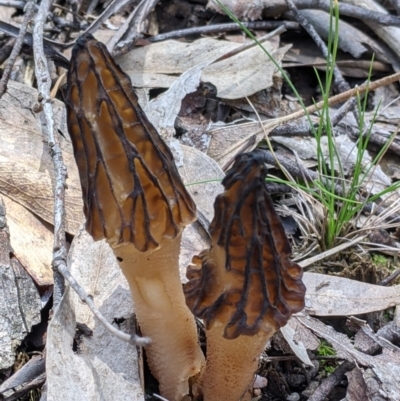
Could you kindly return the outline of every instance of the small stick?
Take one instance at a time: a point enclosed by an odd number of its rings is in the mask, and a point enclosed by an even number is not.
[[[7,84],[9,80],[14,64],[21,50],[26,32],[27,32],[28,25],[33,16],[35,5],[33,0],[31,0],[26,3],[26,10],[22,24],[20,29],[14,46],[10,56],[6,64],[0,83],[0,99],[5,92],[7,88]]]
[[[355,365],[353,362],[345,361],[331,374],[324,380],[323,380],[321,384],[314,392],[307,401],[321,401],[325,399],[335,387],[337,387],[341,381],[344,377],[345,373],[354,369]]]
[[[328,49],[326,45],[317,32],[312,24],[301,14],[292,0],[285,0],[287,5],[289,9],[292,13],[295,19],[306,31],[316,44],[321,51],[323,55],[326,60],[330,60],[331,56]],[[350,89],[349,85],[344,79],[339,69],[336,64],[333,65],[334,73],[334,83],[338,92],[343,92]]]
[[[197,35],[212,34],[233,31],[240,31],[241,27],[236,23],[223,23],[221,24],[210,25],[199,27],[195,27],[164,33],[151,37],[147,38],[150,42],[157,42],[170,39],[174,39]],[[264,30],[275,29],[283,25],[287,29],[295,30],[299,28],[299,24],[291,21],[256,21],[252,22],[241,22],[247,29],[256,30]],[[146,38],[144,34],[141,38]]]
[[[140,36],[140,30],[142,22],[146,19],[149,14],[155,7],[160,0],[142,0],[139,4],[127,19],[118,31],[109,42],[107,45],[108,50],[113,53],[114,48],[116,47],[118,41],[123,38],[120,43],[119,42],[117,48],[114,53],[118,53],[120,55],[126,53],[133,48],[136,42]]]
[[[374,22],[384,26],[400,26],[400,18],[394,15],[390,15],[365,9],[365,8],[348,4],[344,4],[343,2],[338,2],[339,10],[341,15],[350,17],[362,20]],[[305,9],[317,9],[325,11],[329,13],[331,9],[331,0],[294,0],[295,7],[300,10]],[[280,15],[287,11],[288,7],[282,4],[274,9],[274,15]]]
[[[118,338],[122,340],[137,346],[145,346],[151,343],[151,340],[147,337],[141,337],[135,334],[130,335],[130,334],[123,332],[119,330],[109,323],[102,313],[97,309],[93,301],[93,297],[86,292],[79,284],[69,271],[65,263],[61,263],[57,265],[58,270],[68,282],[70,286],[76,293],[78,295],[82,302],[86,303],[92,312],[96,317],[110,333],[114,335]]]
[[[43,42],[43,30],[52,2],[51,0],[43,0],[40,5],[35,21],[33,33],[33,49],[35,65],[35,72],[39,94],[39,102],[43,108],[44,116],[48,133],[48,140],[49,152],[52,158],[55,172],[54,225],[54,237],[53,258],[52,265],[54,273],[54,293],[53,297],[55,307],[60,303],[64,288],[64,282],[62,277],[58,271],[57,266],[66,263],[67,252],[65,234],[65,207],[64,205],[67,170],[64,163],[53,112],[50,94],[51,80],[44,51]]]

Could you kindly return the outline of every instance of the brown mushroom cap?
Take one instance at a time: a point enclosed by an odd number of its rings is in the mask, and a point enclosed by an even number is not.
[[[196,206],[184,186],[174,163],[172,153],[149,121],[138,103],[138,99],[132,88],[129,77],[123,72],[110,55],[104,45],[98,42],[89,34],[84,34],[78,40],[73,50],[68,75],[67,103],[68,125],[79,170],[82,187],[87,230],[96,241],[105,237],[111,246],[132,243],[141,251],[156,249],[163,238],[175,238],[181,231],[183,227],[195,219]]]
[[[224,338],[233,339],[241,335],[253,335],[262,330],[270,332],[272,327],[276,330],[285,325],[291,315],[303,309],[304,305],[305,287],[301,280],[302,276],[302,268],[289,259],[291,249],[279,217],[275,211],[265,183],[267,172],[261,151],[255,151],[237,156],[235,163],[222,182],[225,188],[224,193],[218,196],[215,202],[215,215],[210,227],[212,242],[211,248],[193,259],[194,265],[189,267],[187,275],[189,280],[184,287],[187,305],[196,316],[204,320],[207,329],[219,322],[224,325]]]

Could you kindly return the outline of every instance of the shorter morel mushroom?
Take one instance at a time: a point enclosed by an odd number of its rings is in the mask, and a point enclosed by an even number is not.
[[[88,34],[79,38],[73,50],[68,76],[67,102],[68,124],[81,181],[87,230],[96,241],[105,238],[110,245],[130,286],[136,313],[143,335],[150,337],[153,343],[146,349],[148,362],[152,372],[159,382],[161,394],[170,401],[180,401],[184,395],[189,393],[189,379],[199,373],[205,359],[199,346],[194,318],[185,303],[179,272],[179,258],[182,229],[196,218],[196,206],[184,186],[174,163],[172,153],[148,120],[140,107],[128,77],[117,65],[104,46]]]
[[[215,202],[215,215],[210,227],[212,241],[211,248],[193,259],[193,264],[188,267],[187,275],[189,280],[184,287],[187,303],[192,312],[205,323],[207,340],[207,353],[205,369],[201,376],[199,385],[205,401],[236,401],[248,399],[250,394],[247,390],[251,385],[259,360],[260,355],[272,334],[286,324],[292,314],[304,308],[305,287],[301,280],[302,274],[301,267],[289,259],[291,249],[279,217],[276,213],[266,187],[265,180],[267,172],[261,151],[255,151],[237,156],[235,163],[222,182],[225,188],[224,193],[218,196]]]

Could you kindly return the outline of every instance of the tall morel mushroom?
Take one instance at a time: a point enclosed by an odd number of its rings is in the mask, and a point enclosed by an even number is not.
[[[85,34],[77,42],[73,50],[68,74],[67,97],[68,128],[71,136],[82,187],[87,230],[96,241],[105,238],[110,245],[129,284],[134,302],[136,315],[143,334],[151,338],[152,343],[146,350],[148,363],[152,372],[159,382],[161,394],[171,401],[178,401],[189,392],[188,380],[199,372],[204,362],[204,357],[199,346],[194,318],[185,303],[178,266],[182,229],[195,219],[196,211],[195,204],[185,189],[175,165],[170,151],[146,117],[139,104],[128,77],[119,67],[102,44],[98,42],[89,34]]]
[[[184,288],[187,304],[196,316],[204,320],[207,339],[207,350],[206,365],[200,380],[200,391],[204,394],[204,401],[236,401],[248,399],[250,395],[248,391],[257,368],[260,355],[272,334],[287,323],[290,316],[304,307],[305,287],[301,281],[302,269],[289,259],[291,250],[281,222],[273,207],[272,201],[267,191],[265,181],[267,172],[261,151],[256,150],[250,153],[240,155],[236,158],[235,163],[222,182],[225,188],[224,193],[218,196],[215,202],[215,215],[210,227],[212,242],[211,248],[193,259],[193,264],[188,267],[187,275],[189,280]]]

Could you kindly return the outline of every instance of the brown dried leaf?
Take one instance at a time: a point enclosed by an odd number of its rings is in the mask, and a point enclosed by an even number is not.
[[[10,81],[8,85],[8,90],[0,100],[0,130],[2,134],[0,138],[0,192],[22,205],[47,222],[53,224],[54,217],[53,210],[54,197],[53,192],[54,167],[46,144],[42,139],[47,137],[45,127],[41,122],[39,114],[33,113],[32,108],[39,95],[35,89]],[[66,198],[65,197],[66,217],[66,230],[74,235],[83,219],[81,192],[76,164],[73,157],[71,144],[65,123],[65,116],[64,105],[55,99],[53,105],[57,127],[63,133],[59,137],[63,153],[64,161],[68,171]]]
[[[53,247],[53,234],[48,224],[45,224],[29,211],[19,204],[11,199],[3,195],[2,197],[6,206],[7,214],[7,221],[9,226],[10,236],[10,241],[14,254],[22,264],[29,274],[36,282],[40,286],[48,286],[53,284],[53,272],[51,267]]]

